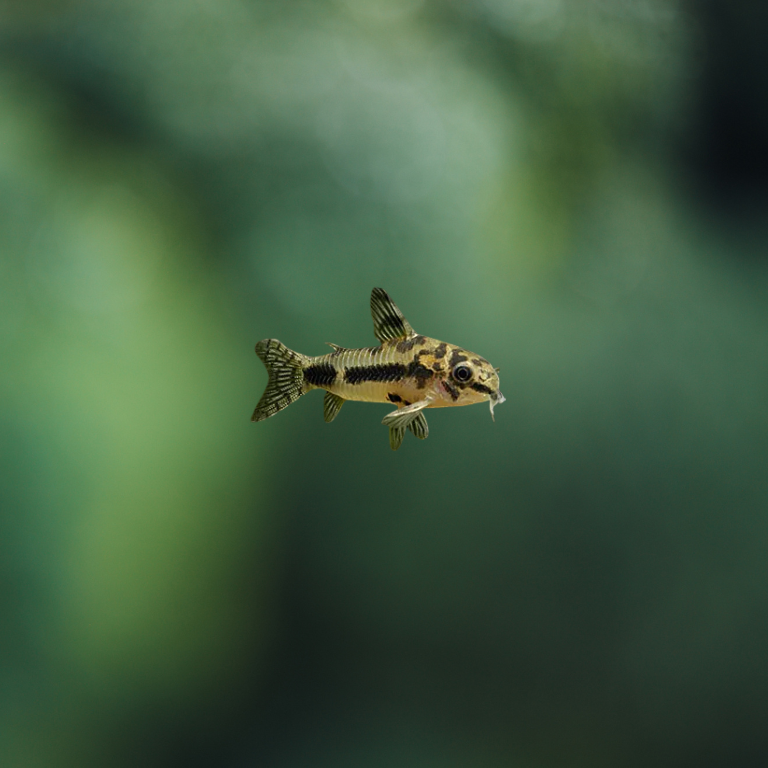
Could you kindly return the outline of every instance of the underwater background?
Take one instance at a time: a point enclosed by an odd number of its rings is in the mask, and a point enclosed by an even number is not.
[[[714,0],[6,0],[0,3],[0,765],[9,768],[195,767],[250,768],[700,768],[768,765],[768,53],[768,4]],[[323,423],[321,393],[312,393],[265,423],[249,422],[268,377],[252,348],[267,336],[309,355],[374,343],[368,300],[372,286],[386,288],[417,331],[474,350],[500,367],[505,402],[492,423],[485,406],[431,411],[429,439],[389,450],[384,405],[350,404],[332,425]]]

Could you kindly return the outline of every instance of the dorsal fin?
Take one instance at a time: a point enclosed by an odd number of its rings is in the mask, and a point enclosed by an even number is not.
[[[382,288],[373,288],[371,295],[371,309],[374,325],[374,333],[377,339],[382,343],[388,340],[406,338],[415,334],[413,329],[398,308]]]
[[[326,344],[332,348],[334,352],[337,352],[344,351],[345,348],[330,342],[326,342]]]

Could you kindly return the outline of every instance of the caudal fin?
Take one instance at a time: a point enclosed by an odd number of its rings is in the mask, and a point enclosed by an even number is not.
[[[291,350],[276,339],[264,339],[256,345],[255,351],[266,367],[269,377],[267,386],[252,416],[252,421],[257,422],[272,416],[289,405],[306,392],[303,373],[306,357]]]

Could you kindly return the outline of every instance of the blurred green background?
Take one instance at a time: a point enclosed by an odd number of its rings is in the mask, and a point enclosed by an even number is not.
[[[0,766],[11,768],[170,766],[381,768],[734,767],[768,765],[768,125],[767,4],[757,2],[638,0],[5,0],[0,11]],[[271,336],[306,354],[324,354],[326,340],[354,348],[374,343],[367,298],[373,285],[388,290],[417,331],[470,348],[499,366],[506,400],[492,424],[485,407],[433,411],[430,438],[390,452],[381,405],[352,405],[330,426],[315,392],[263,424],[248,421],[267,379],[252,345]]]

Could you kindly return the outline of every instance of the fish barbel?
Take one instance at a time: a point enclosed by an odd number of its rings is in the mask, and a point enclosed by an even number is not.
[[[389,427],[390,445],[393,450],[399,449],[407,429],[420,439],[428,437],[428,425],[423,411],[427,408],[461,406],[488,401],[493,418],[493,407],[505,400],[499,389],[498,371],[483,358],[460,347],[417,334],[384,290],[375,287],[371,294],[371,309],[378,346],[358,349],[347,349],[331,343],[332,353],[313,358],[294,352],[276,339],[265,339],[256,344],[256,353],[263,362],[269,375],[268,384],[252,416],[252,421],[261,421],[274,415],[314,388],[325,390],[324,415],[326,423],[334,420],[345,401],[388,402],[398,407],[385,416],[381,423]]]

